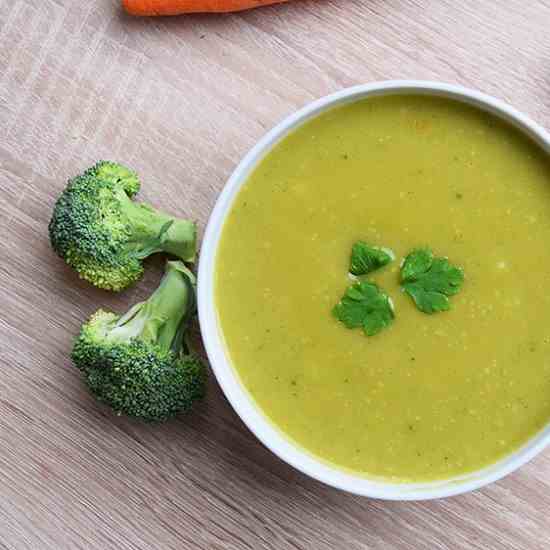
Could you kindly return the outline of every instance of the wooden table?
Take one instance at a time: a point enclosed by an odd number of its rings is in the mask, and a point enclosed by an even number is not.
[[[546,453],[506,479],[471,495],[423,503],[391,503],[350,496],[319,484],[279,461],[244,428],[211,378],[207,401],[190,416],[157,427],[114,416],[89,396],[69,359],[72,340],[82,321],[100,305],[123,310],[155,287],[163,262],[154,260],[143,282],[119,296],[100,291],[79,280],[50,250],[46,231],[52,206],[66,179],[101,158],[120,160],[137,169],[144,179],[142,198],[177,214],[197,218],[203,228],[216,197],[237,161],[269,127],[304,103],[345,86],[389,78],[438,79],[473,87],[500,97],[550,128],[550,2],[546,0],[463,0],[306,0],[238,15],[147,20],[131,19],[120,13],[117,0],[0,0],[0,359],[0,547],[12,549],[346,549],[428,549],[537,550],[550,546],[550,453]]]

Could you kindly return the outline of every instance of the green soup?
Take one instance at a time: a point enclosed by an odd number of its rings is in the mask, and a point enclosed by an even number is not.
[[[550,160],[537,146],[518,131],[480,110],[449,100],[423,96],[406,95],[371,98],[336,108],[306,123],[280,142],[255,169],[235,200],[224,227],[216,261],[216,306],[228,351],[239,378],[268,418],[294,442],[327,462],[363,475],[411,481],[447,478],[489,465],[526,442],[550,420]],[[371,277],[393,297],[396,317],[391,327],[372,337],[345,328],[330,313],[350,283],[348,272],[351,245],[358,239],[394,249],[397,259]],[[465,284],[447,312],[426,316],[399,288],[399,260],[412,249],[424,245],[465,269]]]

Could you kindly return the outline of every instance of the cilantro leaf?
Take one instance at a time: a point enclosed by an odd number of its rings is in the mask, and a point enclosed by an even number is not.
[[[393,253],[388,249],[372,246],[362,241],[357,241],[352,248],[349,273],[357,276],[367,274],[380,268],[386,265],[394,259]]]
[[[363,281],[355,284],[348,288],[342,299],[333,309],[333,315],[348,328],[362,328],[367,336],[373,336],[389,325],[390,325],[394,318],[393,306],[390,299],[387,294],[380,289],[376,284],[367,281]]]
[[[433,261],[433,253],[430,249],[424,248],[416,249],[409,253],[404,260],[401,270],[401,277],[402,281],[407,281],[414,278],[416,274],[427,272]]]
[[[449,297],[458,293],[464,281],[463,269],[454,266],[445,258],[434,258],[432,251],[426,248],[414,250],[406,256],[401,269],[402,288],[414,301],[416,305],[422,312],[430,314],[450,309]]]

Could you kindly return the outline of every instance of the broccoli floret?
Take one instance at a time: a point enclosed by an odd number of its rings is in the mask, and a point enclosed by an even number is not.
[[[112,407],[119,414],[124,414],[148,421],[165,421],[177,413],[188,411],[196,400],[202,398],[205,391],[206,369],[201,360],[189,352],[185,336],[189,321],[196,310],[195,293],[195,276],[179,261],[169,261],[161,284],[146,301],[136,304],[125,315],[99,310],[84,324],[73,348],[72,357],[75,366],[80,369],[91,392],[101,401]]]
[[[134,202],[131,198],[139,191],[140,185],[137,175],[126,167],[110,162],[101,162],[71,180],[55,204],[49,227],[50,242],[57,254],[79,273],[80,277],[103,289],[118,291],[127,287],[139,279],[143,273],[142,260],[153,253],[165,252],[185,261],[194,261],[196,252],[196,226],[193,222],[177,219],[145,204]]]

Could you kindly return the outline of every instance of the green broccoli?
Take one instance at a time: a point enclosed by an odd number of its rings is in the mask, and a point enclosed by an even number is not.
[[[196,254],[196,225],[192,222],[178,219],[154,209],[148,205],[135,202],[131,199],[139,190],[140,184],[136,174],[124,166],[111,162],[100,162],[81,175],[71,179],[55,205],[49,227],[50,242],[57,254],[79,273],[80,277],[103,289],[118,291],[127,287],[139,279],[143,273],[142,260],[153,253],[165,252],[185,261],[193,262]]]
[[[196,400],[202,398],[205,392],[206,370],[202,362],[194,355],[190,353],[185,338],[190,319],[196,311],[195,290],[195,276],[179,261],[169,261],[161,284],[146,301],[136,304],[125,314],[121,316],[100,309],[84,324],[73,348],[72,357],[75,366],[80,369],[91,392],[101,401],[112,407],[119,414],[124,414],[148,421],[164,421],[179,412],[187,412]]]

